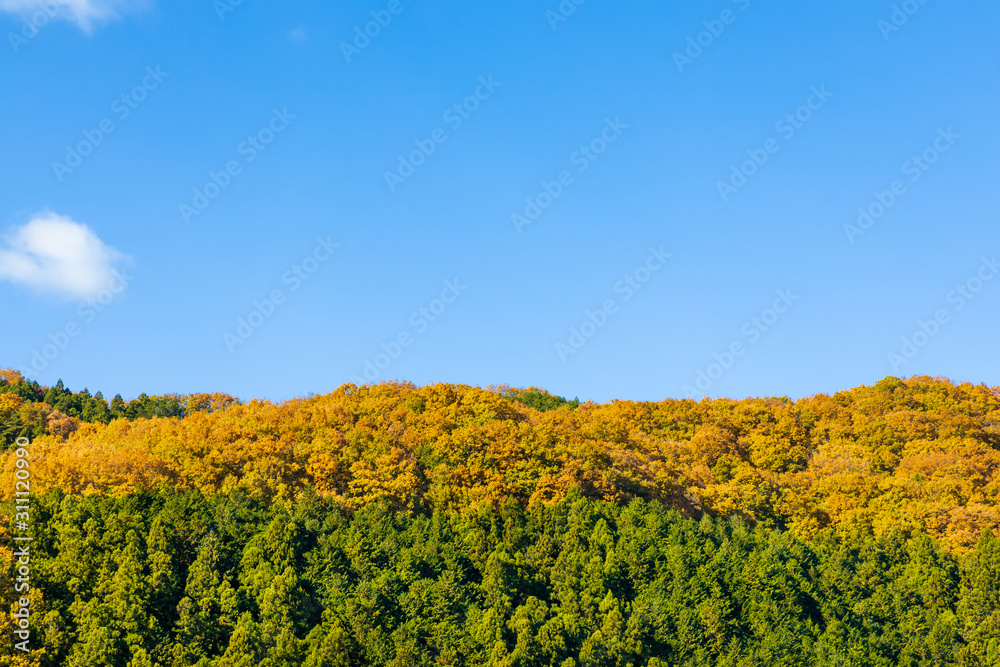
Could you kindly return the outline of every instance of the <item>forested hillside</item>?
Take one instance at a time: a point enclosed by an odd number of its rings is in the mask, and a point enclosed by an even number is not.
[[[92,395],[86,388],[76,393],[67,389],[60,379],[54,387],[43,387],[36,381],[28,381],[17,371],[0,369],[0,447],[6,449],[20,436],[36,438],[44,434],[51,434],[65,438],[77,428],[81,422],[109,424],[113,419],[135,420],[141,418],[168,417],[183,417],[197,411],[210,412],[237,403],[236,399],[226,394],[194,394],[185,396],[173,395],[150,397],[145,394],[127,402],[118,393],[109,403],[100,391]]]
[[[2,494],[12,509],[17,436],[30,437],[34,646],[46,652],[0,658],[0,665],[224,666],[419,665],[1000,665],[1000,390],[925,377],[893,378],[826,397],[590,404],[564,400],[542,390],[389,383],[371,386],[344,385],[333,393],[274,404],[213,393],[106,401],[99,395],[38,386],[7,370],[0,381]],[[5,570],[14,575],[13,553],[4,550]]]
[[[793,401],[783,398],[729,400],[587,403],[567,402],[537,390],[485,389],[443,384],[417,387],[408,384],[344,385],[334,393],[277,404],[254,400],[244,406],[225,394],[140,398],[116,409],[125,419],[86,421],[90,405],[62,388],[34,392],[56,402],[21,402],[26,384],[16,376],[0,388],[0,419],[12,436],[20,428],[34,438],[32,476],[38,492],[57,487],[69,493],[124,493],[161,484],[211,495],[238,488],[255,498],[294,499],[305,485],[349,510],[382,499],[398,510],[425,512],[489,503],[498,508],[509,497],[521,502],[557,500],[575,486],[587,497],[623,503],[635,498],[658,501],[691,517],[737,515],[754,524],[789,530],[801,538],[841,523],[869,526],[880,534],[892,528],[924,527],[954,551],[972,548],[983,529],[1000,527],[1000,391],[924,377],[907,380],[888,378],[873,386]],[[12,452],[2,453],[3,493],[10,494]],[[144,416],[161,409],[167,416]],[[44,422],[46,435],[36,433]]]
[[[828,531],[806,544],[787,533],[735,520],[688,519],[656,502],[634,501],[626,506],[582,498],[573,491],[556,503],[533,502],[527,509],[512,499],[501,507],[411,515],[374,502],[354,512],[306,491],[293,506],[253,499],[236,490],[214,497],[166,490],[120,497],[47,495],[37,500],[34,536],[35,642],[46,654],[12,664],[78,666],[314,667],[360,665],[579,666],[776,665],[996,665],[1000,659],[1000,542],[988,535],[962,560],[939,549],[928,535],[893,532],[875,539],[865,530]]]

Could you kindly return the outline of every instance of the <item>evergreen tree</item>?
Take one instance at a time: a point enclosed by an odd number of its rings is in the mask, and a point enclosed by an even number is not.
[[[109,409],[112,419],[125,418],[127,406],[121,394],[116,394],[110,404]]]

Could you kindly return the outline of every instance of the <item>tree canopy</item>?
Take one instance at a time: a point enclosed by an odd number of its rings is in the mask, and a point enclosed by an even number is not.
[[[1000,528],[1000,390],[926,377],[905,379],[887,378],[874,386],[800,399],[768,398],[574,404],[539,390],[488,389],[442,384],[419,387],[398,382],[367,386],[344,385],[333,393],[276,404],[258,400],[242,404],[226,394],[137,398],[105,420],[86,421],[73,415],[103,411],[77,404],[82,396],[57,387],[45,391],[56,403],[21,401],[32,385],[8,383],[0,397],[0,416],[10,437],[27,429],[35,439],[33,477],[40,490],[57,487],[71,493],[126,493],[162,483],[211,495],[238,488],[257,498],[291,498],[306,485],[350,510],[383,499],[395,509],[426,512],[486,503],[499,508],[507,499],[556,501],[575,485],[586,497],[624,503],[635,498],[658,501],[689,516],[736,516],[806,538],[827,527],[843,524],[870,526],[877,534],[920,526],[955,550],[970,550],[984,528]],[[9,476],[13,453],[0,454],[0,468]]]
[[[40,666],[179,667],[390,665],[599,666],[662,667],[668,665],[954,665],[986,667],[1000,664],[1000,390],[928,377],[891,378],[829,396],[593,403],[566,400],[541,389],[393,383],[342,386],[330,394],[275,403],[216,394],[141,396],[130,401],[29,382],[13,371],[0,371],[0,417],[6,449],[0,452],[4,509],[30,514],[33,652],[0,652],[0,667]],[[6,524],[0,527],[0,568],[13,580],[17,566]],[[31,498],[14,500],[15,475],[28,457]],[[0,604],[16,609],[15,591],[6,586]],[[21,434],[33,440],[26,450],[10,446]],[[10,638],[14,621],[5,614],[0,632]]]
[[[69,667],[190,666],[500,665],[605,667],[697,665],[995,665],[1000,657],[1000,540],[985,532],[965,558],[951,555],[924,532],[893,531],[880,537],[859,528],[826,531],[810,542],[739,519],[687,518],[655,501],[634,500],[626,505],[585,498],[574,488],[554,504],[538,501],[411,515],[378,501],[352,512],[306,489],[294,504],[255,499],[238,490],[208,497],[195,490],[180,493],[167,489],[115,497],[94,495],[78,498],[55,491],[37,499],[33,552],[36,644],[46,650],[18,663],[0,656],[0,664],[60,665]]]

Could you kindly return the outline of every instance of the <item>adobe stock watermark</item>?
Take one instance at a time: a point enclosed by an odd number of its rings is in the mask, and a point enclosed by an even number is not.
[[[776,290],[776,297],[770,307],[766,308],[758,315],[751,318],[739,329],[743,337],[735,339],[721,352],[713,353],[713,361],[704,368],[696,369],[696,378],[693,385],[687,384],[683,385],[681,390],[687,398],[696,399],[707,391],[733,367],[738,359],[745,355],[750,345],[755,343],[780,320],[782,316],[788,312],[800,298],[792,293],[791,289]]]
[[[889,41],[890,37],[893,33],[898,32],[909,20],[914,15],[925,5],[928,0],[905,0],[899,4],[893,4],[892,8],[893,10],[888,20],[881,19],[877,22],[877,26],[881,33],[885,41]]]
[[[566,22],[576,11],[578,7],[584,4],[587,0],[561,0],[555,10],[550,9],[545,12],[545,17],[553,31],[557,30],[559,24]]]
[[[70,3],[65,0],[37,0],[38,9],[28,15],[23,20],[19,32],[8,32],[8,40],[14,53],[18,54],[23,46],[39,34],[41,30],[60,15],[62,11],[70,8]]]
[[[416,336],[422,334],[447,311],[450,306],[467,290],[468,286],[463,284],[457,279],[444,281],[444,287],[437,298],[432,299],[426,306],[422,306],[411,314],[408,320],[409,328],[404,328],[387,343],[383,341],[380,345],[381,352],[375,354],[373,358],[365,358],[363,376],[351,375],[351,382],[360,385],[376,381],[402,354],[404,350],[414,344]]]
[[[745,151],[749,158],[738,166],[732,165],[728,181],[718,180],[716,186],[723,202],[728,202],[729,198],[734,195],[767,163],[771,156],[780,151],[781,145],[777,138],[771,137],[764,142],[762,148],[752,148]],[[826,89],[825,84],[818,87],[813,86],[806,101],[794,111],[785,115],[776,122],[774,128],[786,142],[790,140],[825,104],[834,94]]]
[[[11,571],[17,574],[13,589],[22,596],[16,600],[16,611],[9,612],[15,628],[13,632],[15,638],[22,641],[12,642],[15,649],[26,653],[30,652],[32,603],[31,598],[31,560],[30,543],[35,539],[31,536],[30,463],[30,453],[28,449],[32,444],[28,438],[22,436],[15,439],[15,453],[14,516],[11,525],[14,530],[13,540],[18,548],[12,552],[12,558],[16,558],[16,562],[12,563]],[[10,610],[4,610],[5,615]]]
[[[989,259],[983,256],[980,266],[974,275],[947,293],[945,302],[952,307],[937,308],[929,320],[918,320],[916,330],[911,334],[902,338],[900,348],[896,351],[888,353],[887,358],[894,371],[913,360],[921,350],[928,346],[933,339],[940,333],[942,327],[950,322],[952,315],[961,311],[1000,273],[1000,265],[997,261],[997,255]]]
[[[385,8],[371,12],[372,20],[361,26],[355,26],[353,38],[350,43],[343,41],[339,45],[347,63],[351,63],[354,56],[358,55],[371,44],[373,40],[381,34],[382,30],[389,26],[395,17],[399,15],[406,8],[402,0],[390,0]],[[406,0],[407,4],[412,0]]]
[[[69,320],[60,328],[48,334],[48,341],[39,348],[32,349],[31,363],[24,374],[34,376],[45,370],[83,331],[86,325],[90,324],[111,305],[115,298],[123,293],[135,277],[123,271],[113,270],[108,284],[96,294],[78,304],[75,318]]]
[[[568,340],[555,342],[555,351],[562,363],[567,363],[568,358],[581,350],[608,322],[609,318],[618,312],[619,305],[615,298],[608,298],[594,311],[586,310],[581,324],[569,327]],[[650,247],[648,256],[644,262],[615,283],[613,287],[614,293],[621,295],[622,302],[627,302],[649,282],[655,273],[661,270],[672,256],[661,248]]]
[[[230,353],[234,353],[238,347],[249,340],[257,330],[265,324],[288,299],[284,289],[275,288],[263,300],[254,300],[252,309],[247,316],[238,318],[234,333],[224,332],[222,338]],[[289,294],[299,290],[305,282],[309,280],[332,255],[339,245],[331,240],[329,234],[325,239],[320,237],[316,239],[316,244],[309,254],[282,274],[281,279],[282,284],[287,285]]]
[[[686,67],[692,64],[704,54],[705,50],[711,47],[722,35],[729,25],[735,24],[738,14],[731,9],[724,9],[717,18],[703,21],[705,29],[692,36],[688,36],[687,45],[683,52],[675,51],[672,56],[679,73],[683,73]],[[749,8],[752,0],[731,0],[741,12]]]
[[[874,198],[868,205],[857,208],[858,215],[855,224],[846,223],[843,228],[849,242],[854,245],[856,237],[863,235],[892,208],[899,198],[909,192],[903,179],[895,179],[886,190],[873,192]],[[901,166],[902,174],[909,177],[909,182],[916,182],[939,160],[942,155],[950,150],[961,136],[953,131],[950,125],[947,129],[939,128],[937,137],[934,142],[919,154],[914,155]]]
[[[243,161],[236,159],[229,160],[223,168],[218,171],[209,171],[207,181],[201,186],[193,189],[193,198],[188,202],[179,203],[179,212],[184,223],[190,223],[192,217],[198,216],[208,208],[212,201],[218,198],[230,185],[235,177],[243,173],[244,166],[253,162],[288,126],[296,116],[288,112],[287,106],[280,110],[276,108],[272,109],[272,117],[260,130],[248,136],[237,146],[236,151]]]
[[[215,10],[220,21],[224,21],[228,14],[234,12],[236,8],[244,2],[244,0],[213,0],[213,7]]]
[[[398,167],[392,171],[385,171],[384,175],[390,191],[395,192],[397,186],[403,183],[416,172],[436,150],[438,146],[446,142],[450,138],[444,128],[438,127],[430,133],[429,138],[414,140],[416,148],[406,155],[398,155]],[[469,96],[447,108],[442,115],[442,120],[454,131],[458,130],[503,83],[494,81],[492,74],[487,77],[480,76],[478,80],[479,84]]]
[[[522,233],[522,228],[534,223],[576,180],[570,168],[559,172],[552,181],[540,181],[541,189],[535,196],[525,198],[525,207],[520,213],[516,212],[511,215],[511,221],[518,233]],[[576,173],[583,173],[604,153],[611,144],[618,140],[628,125],[621,122],[617,115],[614,120],[609,117],[605,119],[605,124],[600,134],[587,143],[582,145],[569,156],[570,165],[576,167]]]
[[[102,119],[95,128],[82,130],[83,139],[74,145],[67,145],[64,161],[53,161],[51,166],[57,179],[61,184],[65,177],[81,165],[84,159],[93,153],[116,128],[113,118],[109,116]],[[148,98],[149,93],[157,89],[169,73],[162,71],[159,64],[154,69],[151,65],[145,68],[146,73],[139,84],[113,100],[110,106],[110,111],[120,122],[126,120],[137,107]]]

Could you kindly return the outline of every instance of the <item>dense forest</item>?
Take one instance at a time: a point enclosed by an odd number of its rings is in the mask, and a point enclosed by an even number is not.
[[[390,665],[617,665],[1000,665],[1000,389],[926,377],[886,378],[874,386],[807,398],[595,403],[566,400],[539,389],[402,384],[345,385],[330,394],[276,403],[212,394],[115,399],[29,382],[12,370],[0,373],[0,494],[13,515],[16,461],[27,459],[31,476],[32,653],[12,649],[13,621],[5,615],[0,665],[163,667]],[[0,559],[11,582],[17,570],[10,533],[2,532]],[[13,611],[18,594],[6,585],[2,604]]]
[[[144,394],[126,403],[119,393],[109,403],[100,391],[93,395],[85,388],[77,393],[67,389],[60,379],[54,387],[41,387],[37,381],[26,381],[18,371],[0,369],[0,448],[6,449],[19,437],[37,438],[45,433],[65,437],[77,429],[80,423],[109,423],[115,419],[126,419],[132,421],[142,418],[167,417],[183,417],[197,411],[210,412],[237,403],[236,399],[226,394],[194,394],[186,396],[172,395],[152,397]]]

